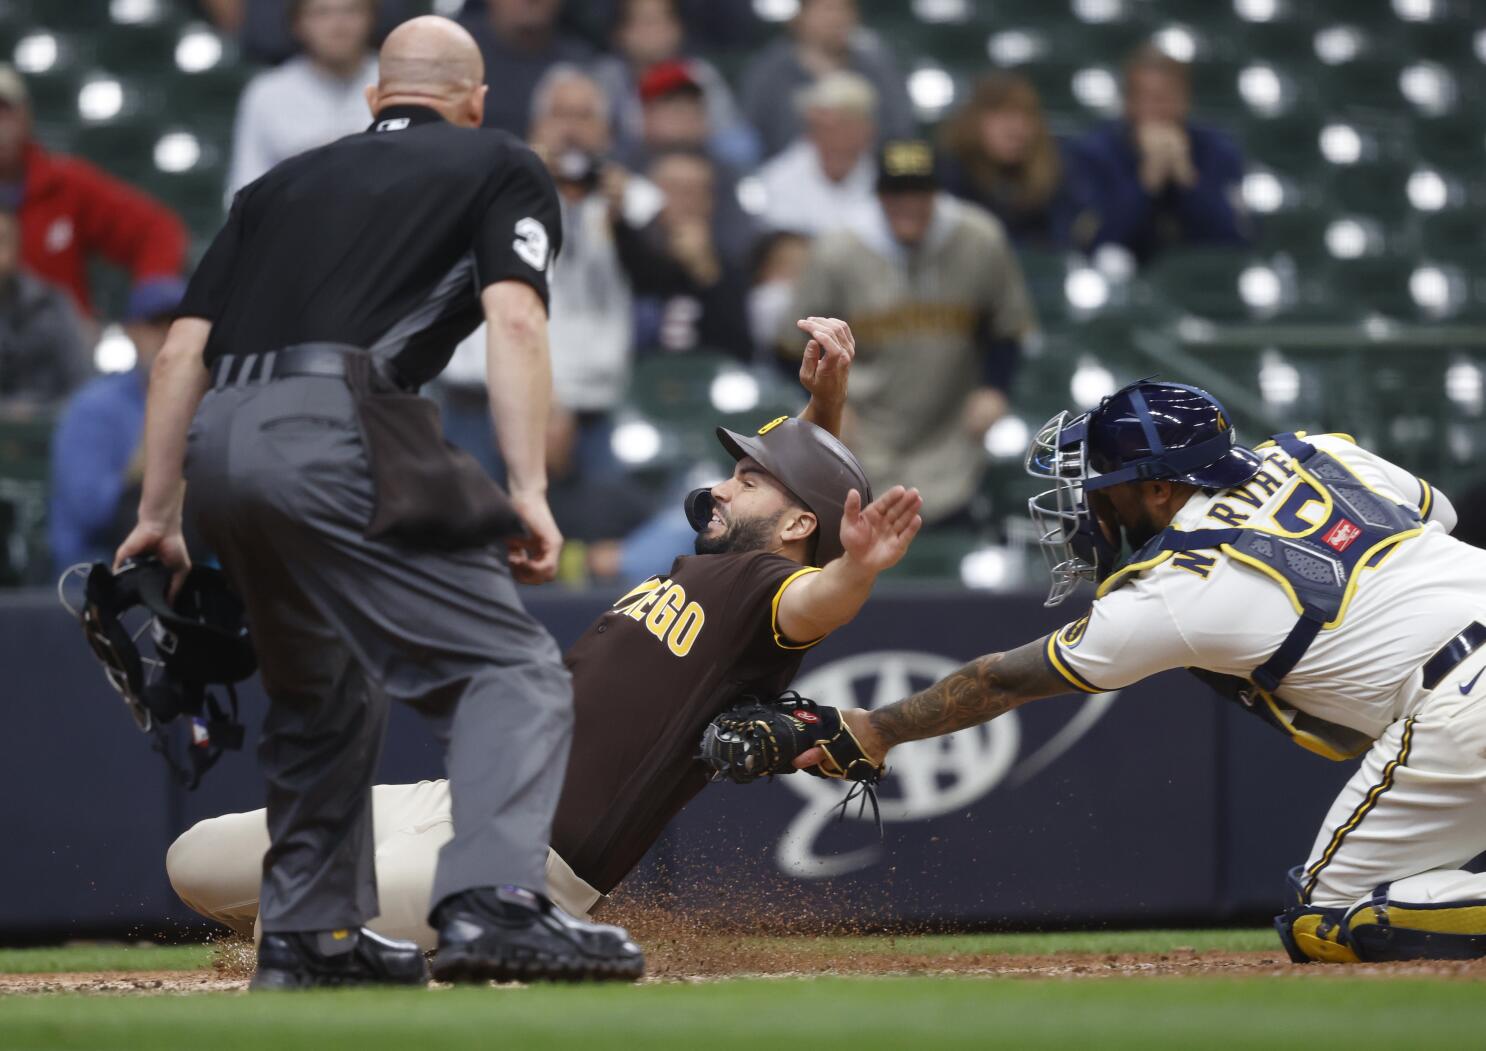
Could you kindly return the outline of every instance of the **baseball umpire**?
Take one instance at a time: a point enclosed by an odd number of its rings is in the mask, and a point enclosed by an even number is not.
[[[546,340],[547,271],[562,242],[557,200],[541,162],[514,138],[479,127],[486,90],[480,53],[468,33],[451,21],[426,16],[399,25],[381,50],[380,83],[366,93],[375,122],[365,131],[289,160],[241,191],[200,266],[153,370],[147,408],[145,478],[138,525],[117,552],[117,563],[151,553],[182,574],[189,563],[180,537],[185,475],[201,531],[245,603],[269,699],[259,759],[268,782],[268,848],[262,864],[262,939],[254,988],[426,981],[427,968],[417,947],[373,936],[362,925],[378,913],[370,790],[391,697],[419,707],[446,742],[455,834],[440,854],[430,902],[440,944],[433,974],[448,979],[639,977],[644,959],[622,930],[582,924],[560,913],[542,893],[545,853],[572,735],[572,688],[555,643],[523,610],[511,578],[534,584],[552,578],[562,540],[546,506],[542,443],[551,383]],[[441,441],[434,406],[414,392],[442,370],[454,345],[483,319],[487,323],[491,403],[511,485],[509,500],[474,464]]]
[[[689,501],[698,550],[615,601],[566,654],[574,679],[576,719],[573,753],[557,813],[547,868],[548,893],[571,913],[584,915],[626,876],[673,818],[708,782],[708,769],[697,760],[698,742],[708,721],[746,695],[770,699],[788,686],[808,649],[858,612],[879,572],[898,562],[920,526],[918,493],[896,487],[872,502],[861,466],[829,432],[839,427],[853,340],[844,322],[812,317],[800,323],[811,335],[800,377],[813,396],[803,418],[771,422],[758,435],[718,434],[737,464],[732,477]],[[374,788],[378,878],[383,888],[381,915],[370,925],[380,933],[433,944],[423,909],[437,851],[450,834],[447,785],[437,781]],[[251,932],[259,909],[251,867],[242,861],[267,840],[263,813],[259,811],[203,820],[177,839],[166,860],[172,884],[188,906],[243,933]],[[813,709],[824,720],[835,710]]]
[[[1178,384],[1141,382],[1122,389],[1086,415],[1058,414],[1040,430],[1028,454],[1028,469],[1053,485],[1030,505],[1053,564],[1052,606],[1066,598],[1080,579],[1099,581],[1091,610],[1059,631],[1015,650],[983,656],[919,694],[871,712],[844,713],[867,752],[880,758],[892,745],[970,727],[1031,700],[1069,692],[1115,690],[1163,670],[1187,667],[1309,750],[1336,760],[1361,755],[1360,765],[1331,808],[1307,861],[1289,873],[1291,899],[1275,926],[1295,962],[1486,957],[1486,876],[1465,868],[1486,846],[1486,577],[1486,553],[1450,536],[1456,516],[1448,500],[1427,483],[1340,435],[1280,434],[1251,450],[1239,445],[1221,405],[1203,390]]]

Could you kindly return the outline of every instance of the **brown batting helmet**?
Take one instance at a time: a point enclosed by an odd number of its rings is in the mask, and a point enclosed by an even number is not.
[[[780,417],[763,426],[756,434],[747,436],[719,427],[716,432],[721,443],[735,460],[751,457],[817,517],[817,542],[814,563],[821,566],[841,555],[840,528],[847,496],[852,488],[859,490],[863,507],[872,501],[871,487],[859,462],[845,445],[823,428],[802,419]],[[701,516],[700,525],[689,499],[688,512],[694,526],[704,529],[707,515]]]

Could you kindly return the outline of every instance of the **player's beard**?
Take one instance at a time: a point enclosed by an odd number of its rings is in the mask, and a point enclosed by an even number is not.
[[[773,542],[777,525],[783,512],[767,518],[734,519],[726,522],[724,532],[710,537],[706,531],[697,535],[694,545],[697,555],[710,555],[768,550]]]
[[[1149,509],[1142,507],[1137,521],[1125,526],[1123,530],[1126,542],[1131,552],[1140,550],[1145,544],[1159,533],[1163,531],[1163,527],[1156,522]]]

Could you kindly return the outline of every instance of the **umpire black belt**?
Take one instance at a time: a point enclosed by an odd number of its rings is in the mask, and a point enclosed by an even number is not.
[[[1474,622],[1449,641],[1423,664],[1423,686],[1427,690],[1432,690],[1456,667],[1469,656],[1486,644],[1486,627],[1478,622]]]
[[[276,379],[295,376],[342,378],[346,376],[348,356],[369,353],[355,346],[328,342],[313,342],[293,345],[276,351],[258,354],[224,356],[213,365],[212,384],[214,389],[266,382]],[[375,362],[376,369],[403,390],[413,389],[390,374],[392,370],[388,362]]]

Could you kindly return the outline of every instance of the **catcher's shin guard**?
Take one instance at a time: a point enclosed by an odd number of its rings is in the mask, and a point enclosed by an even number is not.
[[[1349,939],[1346,923],[1347,911],[1344,907],[1324,908],[1307,903],[1302,888],[1303,866],[1296,866],[1287,875],[1287,885],[1295,902],[1274,919],[1276,931],[1291,960],[1296,963],[1322,962],[1343,963],[1359,963],[1359,957]]]
[[[1346,936],[1361,961],[1376,962],[1429,959],[1473,959],[1486,957],[1486,900],[1415,903],[1394,900],[1390,895],[1391,884],[1384,883],[1375,890],[1372,897],[1352,907],[1345,917]]]

